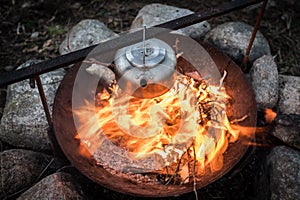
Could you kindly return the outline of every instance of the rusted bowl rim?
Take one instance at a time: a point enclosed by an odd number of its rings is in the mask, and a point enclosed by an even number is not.
[[[140,183],[138,184],[127,179],[121,176],[113,175],[102,167],[96,164],[95,160],[80,140],[77,134],[73,119],[72,106],[72,90],[77,73],[82,63],[77,63],[67,74],[62,81],[55,98],[53,109],[53,125],[56,138],[65,155],[74,166],[86,176],[97,183],[103,186],[116,191],[133,195],[149,197],[160,197],[180,195],[189,192],[193,191],[193,184],[185,184],[181,186],[177,185],[152,185]],[[227,92],[234,100],[233,105],[227,108],[226,112],[230,120],[248,115],[248,118],[241,122],[239,125],[247,127],[255,127],[256,123],[256,104],[253,91],[246,77],[240,69],[230,58],[214,48],[205,44],[201,44],[208,52],[215,62],[221,74],[226,70],[228,74],[225,79],[225,87]],[[207,169],[208,173],[203,176],[201,180],[197,182],[197,189],[201,188],[213,182],[222,176],[235,166],[245,153],[254,134],[252,135],[240,136],[237,142],[230,144],[227,150],[224,154],[224,164],[222,169],[216,172],[211,173],[208,166]],[[193,72],[196,70],[191,66],[186,66],[184,72]]]

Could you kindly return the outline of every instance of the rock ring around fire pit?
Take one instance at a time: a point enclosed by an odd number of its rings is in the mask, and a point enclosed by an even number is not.
[[[119,171],[113,171],[99,164],[97,160],[89,150],[79,136],[74,122],[72,106],[73,88],[75,83],[76,75],[83,63],[79,63],[70,69],[68,73],[63,80],[58,90],[55,100],[53,111],[53,124],[55,135],[63,151],[72,164],[88,177],[92,180],[108,188],[125,193],[140,196],[153,196],[158,197],[179,195],[185,193],[190,192],[194,189],[194,185],[191,181],[181,184],[160,184],[159,182],[150,184],[128,178],[128,176]],[[231,102],[226,105],[226,111],[229,121],[242,118],[244,116],[248,117],[238,122],[241,133],[237,141],[230,143],[226,151],[223,155],[223,167],[217,171],[212,171],[209,166],[205,166],[204,172],[197,181],[197,189],[201,188],[221,177],[237,164],[246,151],[254,136],[254,128],[256,124],[256,105],[253,92],[250,85],[240,69],[230,58],[213,48],[203,43],[202,45],[212,58],[222,75],[225,69],[228,75],[224,78],[226,92],[231,98]],[[183,74],[191,77],[196,80],[200,80],[201,76],[197,71],[190,63],[183,59],[179,58],[177,62]],[[100,81],[99,86],[103,88],[107,86]]]

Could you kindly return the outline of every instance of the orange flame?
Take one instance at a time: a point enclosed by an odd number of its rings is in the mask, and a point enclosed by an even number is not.
[[[272,123],[275,119],[277,115],[278,114],[271,109],[267,108],[266,110],[265,108],[265,119],[267,123]]]
[[[161,157],[167,166],[177,162],[186,152],[195,151],[193,155],[188,156],[197,161],[198,165],[202,169],[209,164],[213,172],[221,169],[223,165],[223,154],[226,150],[229,143],[235,142],[238,139],[240,132],[232,127],[226,115],[225,108],[226,102],[228,98],[224,87],[216,86],[208,86],[204,82],[197,82],[193,79],[182,75],[177,77],[177,80],[172,88],[166,93],[158,97],[151,99],[141,99],[125,94],[115,85],[111,88],[112,94],[104,90],[95,97],[96,106],[88,102],[79,109],[73,111],[79,123],[78,134],[86,147],[92,154],[97,151],[105,139],[109,139],[113,143],[121,148],[126,149],[130,158],[134,160],[143,159],[153,154]],[[185,162],[182,174],[188,174]],[[93,115],[88,114],[93,109]]]

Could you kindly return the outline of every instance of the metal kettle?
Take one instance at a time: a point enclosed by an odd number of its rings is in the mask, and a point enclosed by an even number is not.
[[[163,94],[169,90],[172,86],[174,82],[175,78],[175,70],[177,62],[176,55],[174,51],[168,44],[161,40],[154,38],[152,38],[136,44],[119,49],[116,54],[114,60],[115,66],[115,70],[117,77],[118,84],[122,90],[131,95],[141,98],[151,98],[159,96]]]

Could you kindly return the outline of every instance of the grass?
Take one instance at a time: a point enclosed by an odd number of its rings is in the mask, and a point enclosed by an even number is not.
[[[63,33],[64,35],[65,28],[60,25],[55,24],[48,26],[46,29],[47,32],[50,37],[55,38],[62,35]]]

